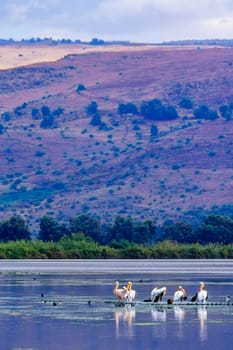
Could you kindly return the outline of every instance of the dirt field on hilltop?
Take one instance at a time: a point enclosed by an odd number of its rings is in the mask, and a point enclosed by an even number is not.
[[[61,45],[39,45],[37,44],[23,45],[6,45],[0,46],[0,70],[7,69],[39,63],[48,62],[53,62],[58,60],[70,54],[83,54],[91,52],[108,52],[141,51],[147,50],[150,48],[157,48],[153,45],[111,45],[97,46],[81,44]]]

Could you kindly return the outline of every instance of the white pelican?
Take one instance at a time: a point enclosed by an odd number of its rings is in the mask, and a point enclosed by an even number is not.
[[[205,303],[206,302],[208,298],[208,293],[206,289],[205,291],[205,286],[203,282],[200,282],[198,294],[197,292],[197,301],[201,303]]]
[[[160,287],[162,288],[155,287],[151,292],[151,300],[152,302],[156,302],[161,301],[163,296],[165,296],[167,291],[166,287]]]
[[[187,299],[187,293],[185,289],[181,286],[179,286],[177,291],[174,293],[173,300],[175,302],[180,302],[186,299]]]
[[[132,289],[132,283],[130,280],[127,284],[126,291],[126,299],[131,302],[132,301],[134,300],[136,295],[136,291]]]
[[[115,283],[115,286],[113,290],[113,294],[115,295],[118,300],[122,300],[126,298],[127,294],[127,289],[126,287],[122,288],[119,288],[119,283],[117,280]]]

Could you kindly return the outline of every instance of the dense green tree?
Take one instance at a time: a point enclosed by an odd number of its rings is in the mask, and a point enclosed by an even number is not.
[[[132,238],[131,240],[135,242],[144,244],[149,244],[151,243],[153,238],[156,233],[156,225],[150,220],[145,220],[145,221],[135,224],[133,228],[133,233]]]
[[[29,240],[31,235],[30,234],[29,228],[24,219],[20,216],[12,216],[11,218],[7,220],[0,223],[0,240],[5,242],[7,241],[11,241],[23,239]]]
[[[215,215],[211,214],[213,215],[209,215],[197,230],[196,233],[197,240],[202,244],[213,243],[219,243],[226,244],[233,243],[233,221],[231,218],[219,215]]]
[[[86,236],[90,237],[96,241],[101,241],[101,227],[99,218],[94,217],[89,214],[82,214],[78,216],[70,219],[69,227],[69,231],[72,233],[82,233]]]
[[[38,239],[44,241],[55,241],[53,242],[59,241],[59,239],[63,236],[69,232],[64,224],[59,225],[57,221],[52,218],[47,216],[43,216],[40,220],[40,225],[39,223],[40,228],[39,232]]]
[[[132,239],[133,235],[133,221],[131,217],[130,216],[126,218],[121,216],[117,216],[110,230],[111,234],[111,239],[118,241],[121,240],[126,240],[130,242],[134,239]]]
[[[162,232],[160,237],[159,240],[164,240],[175,241],[179,243],[189,243],[194,241],[195,240],[194,235],[193,228],[191,224],[182,221],[178,221],[174,223],[165,223],[162,228],[161,231]]]

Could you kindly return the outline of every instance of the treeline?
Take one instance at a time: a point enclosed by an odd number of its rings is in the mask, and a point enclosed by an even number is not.
[[[58,223],[54,218],[47,216],[40,217],[39,228],[39,232],[33,238],[46,242],[57,242],[64,236],[69,236],[75,233],[82,233],[85,237],[89,237],[101,244],[109,244],[113,242],[118,242],[125,241],[146,244],[151,244],[153,238],[156,234],[156,225],[150,220],[145,220],[141,222],[134,222],[131,217],[126,217],[117,216],[112,225],[101,224],[100,218],[87,214],[83,214],[76,217],[70,218],[67,225]],[[30,232],[29,227],[25,220],[20,216],[14,216],[4,221],[0,222],[0,241],[4,242],[20,240],[31,240],[32,238],[32,233]]]
[[[83,41],[79,39],[75,39],[73,40],[69,38],[55,39],[48,37],[41,38],[39,37],[34,37],[27,39],[15,40],[11,38],[10,39],[6,39],[0,38],[0,45],[5,45],[26,44],[45,44],[49,45],[70,44],[79,44],[100,45],[104,45],[119,44],[126,45],[130,44],[130,41],[104,41],[103,39],[97,38],[93,38],[89,41]]]
[[[217,215],[210,215],[197,227],[185,222],[165,222],[162,227],[157,227],[153,221],[145,220],[141,222],[135,221],[130,217],[117,217],[111,225],[101,224],[99,218],[89,214],[83,214],[69,219],[69,224],[61,224],[51,217],[46,216],[40,217],[39,232],[33,237],[23,217],[13,216],[7,220],[0,222],[0,259],[52,259],[119,258],[123,259],[152,258],[160,259],[205,258],[233,258],[233,221],[230,217]]]
[[[192,244],[197,243],[204,245],[211,243],[215,243],[227,245],[233,243],[233,218],[226,216],[212,214],[206,217],[202,223],[196,226],[184,221],[166,221],[163,225],[159,227],[151,220],[136,221],[129,217],[117,216],[111,224],[102,223],[99,217],[89,214],[80,214],[82,215],[70,218],[68,224],[60,223],[53,218],[48,216],[41,217],[39,221],[39,232],[32,237],[29,227],[23,217],[19,216],[13,216],[6,220],[0,222],[0,241],[4,242],[20,240],[38,240],[46,242],[58,242],[64,236],[70,236],[73,234],[80,233],[98,243],[102,245],[106,245],[118,247],[121,242],[126,242],[147,245],[149,245],[168,240],[176,243],[185,244]]]

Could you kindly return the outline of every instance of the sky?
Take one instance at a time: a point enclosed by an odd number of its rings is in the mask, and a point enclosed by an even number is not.
[[[0,13],[0,38],[5,39],[11,38],[15,40],[49,37],[55,39],[79,39],[83,41],[89,41],[93,38],[98,38],[106,41],[121,40],[126,40],[131,42],[152,43],[164,42],[174,40],[201,39],[233,39],[233,0],[1,0]]]

